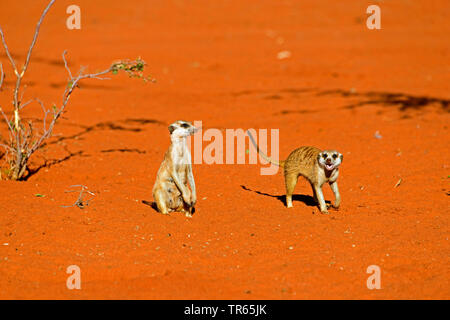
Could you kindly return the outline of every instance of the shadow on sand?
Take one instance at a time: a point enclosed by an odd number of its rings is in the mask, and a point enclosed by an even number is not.
[[[308,195],[294,194],[292,197],[293,202],[297,202],[295,201],[301,202],[308,206],[312,207],[316,207],[317,205],[313,197]],[[285,207],[286,205],[286,196],[284,195],[274,195],[254,190],[252,190],[241,184],[241,188],[247,191],[253,192],[260,195],[275,198],[281,202],[282,202]],[[327,205],[332,203],[330,201],[326,201]]]

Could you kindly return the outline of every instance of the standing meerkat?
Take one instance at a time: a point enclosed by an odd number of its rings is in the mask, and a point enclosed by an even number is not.
[[[332,190],[335,196],[334,208],[338,209],[340,205],[341,199],[337,183],[337,179],[339,174],[339,167],[343,160],[343,155],[335,150],[321,150],[315,147],[305,146],[298,148],[291,152],[287,159],[283,161],[275,161],[262,152],[249,131],[247,131],[248,136],[260,155],[266,160],[273,164],[280,166],[284,169],[284,174],[286,190],[286,204],[288,208],[292,208],[292,195],[300,175],[306,178],[311,185],[315,202],[319,204],[320,211],[325,214],[328,214],[327,206],[323,194],[322,189],[323,183],[329,183]]]
[[[189,122],[179,120],[171,124],[168,128],[170,133],[171,145],[165,154],[164,159],[159,168],[153,190],[153,195],[158,211],[164,214],[171,212],[183,212],[188,217],[192,217],[193,210],[197,199],[196,194],[195,182],[193,177],[191,155],[186,142],[186,138],[194,133],[198,130]],[[189,182],[191,190],[187,187]]]

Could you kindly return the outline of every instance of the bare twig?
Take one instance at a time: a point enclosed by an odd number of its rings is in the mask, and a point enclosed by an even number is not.
[[[12,57],[8,48],[2,28],[0,26],[0,33],[2,40],[3,45],[7,55],[10,61],[17,79],[14,91],[14,100],[13,100],[15,112],[15,129],[20,130],[19,122],[20,120],[18,112],[20,105],[20,100],[18,97],[22,78],[23,78],[29,64],[32,52],[37,40],[41,24],[47,13],[52,5],[54,4],[55,0],[51,0],[41,15],[39,20],[36,26],[34,35],[31,43],[28,50],[25,62],[20,73],[13,58]]]
[[[47,6],[44,10],[36,26],[34,36],[31,44],[28,51],[25,63],[22,70],[21,77],[23,77],[23,75],[27,69],[28,65],[30,61],[31,54],[36,42],[39,33],[40,27],[47,13],[53,4],[54,4],[55,0],[51,0]]]
[[[20,178],[22,172],[24,172],[23,168],[28,160],[23,155],[23,151],[22,147],[24,143],[21,138],[23,138],[20,133],[21,129],[21,121],[19,112],[20,108],[19,92],[22,79],[28,67],[30,60],[32,51],[35,45],[39,32],[41,24],[48,11],[55,1],[56,0],[51,0],[43,12],[36,26],[33,39],[29,47],[25,62],[20,73],[12,56],[7,45],[2,28],[0,26],[0,34],[6,54],[14,70],[16,77],[16,82],[13,95],[14,115],[14,124],[15,148],[15,155],[16,157],[12,177],[15,180]]]
[[[70,79],[73,79],[73,77],[69,67],[68,68],[68,64],[65,58],[65,56],[67,52],[65,49],[62,55],[62,58],[64,62],[65,68],[67,71],[70,77]]]
[[[81,187],[80,191],[74,190],[68,190],[64,191],[67,193],[74,192],[79,192],[78,198],[77,199],[72,205],[66,206],[62,206],[63,208],[67,208],[76,206],[81,209],[83,209],[88,206],[90,201],[94,199],[92,197],[86,200],[83,200],[85,192],[95,197],[94,193],[88,190],[88,187],[87,187],[83,185],[73,185],[68,188]]]
[[[140,59],[132,61],[126,60],[114,63],[108,68],[100,72],[94,73],[86,73],[84,67],[80,68],[78,75],[74,76],[69,67],[66,57],[66,51],[63,52],[62,57],[65,68],[69,76],[68,83],[64,91],[61,104],[59,107],[53,104],[52,109],[46,109],[44,103],[38,99],[31,99],[22,104],[25,90],[21,90],[21,82],[26,72],[30,62],[32,53],[38,37],[41,25],[47,13],[56,0],[51,0],[42,13],[37,23],[32,41],[29,47],[23,67],[20,71],[8,48],[2,28],[0,26],[0,35],[3,46],[16,76],[16,81],[13,93],[13,114],[10,120],[0,105],[0,112],[8,126],[10,140],[8,144],[0,144],[6,151],[7,156],[7,160],[10,166],[10,178],[14,180],[19,180],[24,176],[28,162],[33,153],[44,145],[44,141],[52,136],[54,127],[65,111],[71,96],[74,90],[79,87],[79,83],[86,79],[96,79],[103,80],[110,79],[104,76],[109,73],[116,74],[119,70],[124,71],[131,77],[140,78],[148,82],[148,78],[143,77],[143,70],[146,63]],[[40,105],[43,112],[43,121],[42,131],[36,134],[33,125],[30,121],[25,124],[20,117],[20,111],[26,106],[33,102],[34,100]],[[0,63],[0,90],[4,80],[3,67]]]
[[[54,116],[48,127],[41,136],[30,149],[27,154],[28,157],[38,149],[46,139],[50,137],[52,133],[54,126],[59,118],[63,114],[73,92],[77,88],[80,81],[86,79],[98,79],[103,80],[108,79],[100,76],[119,70],[124,70],[129,73],[134,71],[133,70],[129,71],[135,66],[140,64],[145,65],[145,64],[142,60],[138,59],[133,61],[123,61],[112,64],[109,68],[97,73],[89,74],[83,73],[84,68],[81,68],[78,76],[70,78],[68,85],[64,92],[63,96],[63,100],[60,108],[54,111]],[[62,55],[65,67],[69,75],[69,76],[73,76],[68,65],[66,57],[66,51],[64,51]]]
[[[0,25],[0,34],[2,41],[3,46],[5,50],[7,56],[10,61],[11,64],[15,72],[18,74],[14,59],[12,57],[9,51],[9,49],[6,43],[3,31]]]
[[[47,116],[50,111],[51,110],[45,109],[45,107],[43,103],[40,99],[36,99],[36,100],[40,105],[42,109],[44,114],[43,121],[43,131],[45,132],[47,131],[47,127],[46,122]]]
[[[32,102],[33,102],[33,99],[31,99],[26,102],[22,104],[21,105],[19,109],[20,110],[21,110],[25,107]]]
[[[4,112],[2,108],[0,106],[0,112],[3,116],[5,121],[7,124],[9,128],[9,131],[12,132],[14,131],[7,116]]]
[[[16,150],[7,145],[3,144],[0,143],[0,147],[1,146],[6,149],[9,150],[14,151]]]
[[[3,66],[0,62],[0,90],[1,90],[3,83],[4,79],[4,75]]]

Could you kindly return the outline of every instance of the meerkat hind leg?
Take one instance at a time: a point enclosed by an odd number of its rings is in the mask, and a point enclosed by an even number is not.
[[[185,206],[183,211],[184,211],[186,217],[191,217],[193,216],[193,212],[194,208],[193,207],[188,205],[185,202]]]
[[[180,194],[176,200],[176,207],[174,210],[174,211],[184,213],[186,217],[192,217],[192,209],[193,209],[189,204],[185,202],[181,194]],[[185,188],[187,189],[187,196],[190,197],[190,192],[189,188]]]
[[[187,189],[187,196],[190,200],[191,202],[189,203],[185,203],[187,202],[183,201],[183,208],[182,212],[184,212],[186,217],[192,217],[192,213],[193,209],[192,205],[192,193],[190,189],[189,188],[185,188]]]
[[[160,190],[158,190],[155,192],[154,199],[155,201],[159,212],[163,214],[168,214],[169,212],[169,208],[168,210],[167,205],[165,199]]]
[[[186,217],[192,217],[192,214],[193,208],[186,203],[187,202],[182,201],[181,204],[174,210],[178,212],[184,213]],[[180,197],[181,199],[182,200],[181,195]]]
[[[289,208],[293,207],[292,200],[292,196],[296,185],[298,180],[298,175],[290,173],[291,174],[286,174],[285,178],[286,190],[286,206]]]
[[[311,182],[310,184],[312,189],[313,195],[313,199],[315,204],[318,204],[318,201],[316,192],[313,184]]]

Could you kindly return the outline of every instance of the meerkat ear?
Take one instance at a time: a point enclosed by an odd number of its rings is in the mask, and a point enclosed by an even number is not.
[[[342,163],[343,160],[343,156],[344,155],[340,154],[340,159]]]
[[[168,129],[171,135],[173,132],[173,131],[177,128],[173,125],[170,125],[168,128]]]

